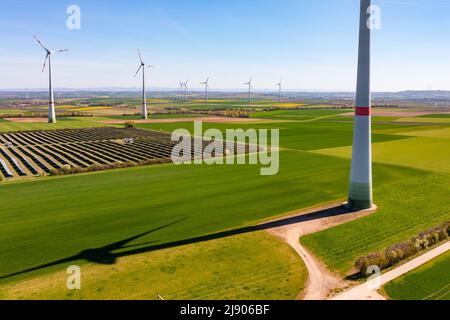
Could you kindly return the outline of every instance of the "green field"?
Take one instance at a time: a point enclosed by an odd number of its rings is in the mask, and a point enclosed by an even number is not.
[[[426,118],[450,118],[450,114],[428,114],[430,115],[425,115],[419,117]]]
[[[408,131],[410,132],[404,133],[403,132],[404,135],[422,137],[441,138],[445,138],[450,139],[450,129],[449,127],[439,128],[433,127],[428,130]]]
[[[389,283],[383,288],[385,293],[391,298],[397,300],[450,300],[450,252],[448,252],[441,256],[417,269]]]
[[[281,110],[265,112],[261,112],[253,113],[252,116],[254,118],[263,118],[281,120],[287,120],[308,121],[326,118],[345,113],[349,112],[351,110],[325,110],[308,109],[304,110]]]
[[[25,111],[18,109],[4,108],[0,108],[0,115],[21,115],[25,113]]]
[[[306,280],[306,268],[293,249],[276,238],[264,232],[259,232],[167,249],[120,258],[114,265],[88,264],[82,266],[82,288],[78,291],[68,291],[64,286],[67,276],[65,270],[26,281],[4,286],[0,292],[0,299],[157,299],[158,294],[167,299],[276,299],[295,299],[302,290]]]
[[[139,239],[154,245],[181,240],[236,227],[301,208],[335,200],[344,197],[347,186],[348,162],[341,159],[294,151],[283,151],[281,157],[280,174],[276,176],[261,177],[258,166],[181,166],[167,165],[109,171],[104,173],[40,179],[30,182],[7,183],[1,186],[3,202],[1,211],[0,238],[4,263],[0,264],[0,276],[6,275],[77,254],[86,249],[99,247],[157,228],[163,228]],[[389,177],[390,172],[388,168],[382,172]]]
[[[301,242],[312,250],[331,268],[345,274],[351,272],[354,261],[358,257],[383,249],[388,246],[408,239],[414,235],[444,222],[450,220],[450,212],[447,199],[450,192],[450,174],[429,173],[410,169],[403,177],[399,176],[398,181],[385,184],[375,177],[374,182],[376,186],[374,196],[379,209],[375,214],[346,224],[301,238]]]
[[[107,126],[98,122],[102,118],[93,118],[88,117],[84,118],[57,118],[57,124],[41,123],[26,123],[3,121],[0,127],[0,132],[26,131],[35,130],[43,130],[66,129],[74,129],[94,127]]]
[[[217,279],[241,279],[248,270],[278,267],[266,261],[272,254],[287,257],[279,265],[290,271],[299,265],[298,258],[283,252],[284,245],[266,235],[234,235],[205,242],[195,238],[228,230],[234,230],[309,207],[336,201],[344,201],[347,194],[353,126],[352,121],[337,121],[329,111],[287,110],[299,116],[298,121],[259,123],[202,124],[204,129],[217,128],[224,131],[228,128],[281,129],[280,173],[275,176],[260,176],[260,166],[160,165],[62,177],[41,178],[31,181],[1,183],[2,209],[0,213],[0,284],[4,297],[84,298],[120,298],[134,294],[136,298],[148,298],[140,290],[147,292],[153,300],[155,292],[168,295],[179,287],[189,291],[189,297],[202,297],[203,293],[195,288],[206,282],[226,286]],[[420,125],[391,122],[373,123],[375,199],[380,211],[371,216],[301,238],[302,242],[331,268],[345,274],[349,272],[355,258],[409,237],[423,230],[450,219],[448,196],[450,192],[449,149],[449,139],[417,136],[410,133],[449,130],[448,126],[437,124]],[[286,283],[279,279],[280,289],[268,282],[267,286],[249,287],[233,297],[220,291],[213,298],[294,298],[303,285],[305,272],[300,264],[298,276]],[[102,280],[89,282],[93,288],[68,297],[64,289],[52,287],[68,264],[79,264],[94,274],[106,272]],[[110,293],[115,282],[134,283],[147,264],[152,266],[148,273],[162,278],[150,289],[144,284],[134,292]],[[179,128],[193,129],[193,123],[188,120],[182,123],[160,123],[136,124],[141,129],[172,131]],[[101,118],[85,118],[57,122],[60,127],[91,126]],[[228,260],[234,253],[242,259],[242,272],[231,267]],[[208,255],[202,255],[198,250],[216,250],[223,246],[225,255],[217,251],[213,261],[207,262]],[[199,267],[208,263],[222,265],[214,275],[208,268],[193,276]],[[124,246],[113,245],[123,239],[139,236]],[[237,247],[240,237],[249,237],[247,246]],[[49,128],[49,124],[19,124],[28,127]],[[31,287],[36,287],[28,296],[23,292]],[[111,281],[116,267],[120,276]],[[180,270],[168,277],[164,271]],[[253,281],[245,280],[239,282],[244,287]],[[261,241],[259,250],[254,242]],[[7,126],[20,125],[7,122]]]
[[[261,124],[255,123],[232,123],[228,124],[212,123],[203,123],[203,129],[206,130],[212,128],[221,129],[224,133],[226,129],[257,129],[280,129],[280,147],[297,150],[313,150],[339,146],[347,146],[351,145],[353,137],[353,123],[317,122],[300,123],[296,122],[278,123],[273,123],[265,123]],[[172,132],[177,129],[182,128],[189,130],[192,134],[194,131],[194,126],[192,122],[183,122],[181,123],[158,123],[136,124],[136,127],[144,129]],[[394,140],[401,140],[409,137],[380,133],[373,133],[373,142],[380,142]],[[374,128],[386,129],[386,125],[380,125]]]
[[[373,145],[373,159],[377,162],[411,167],[419,169],[450,173],[450,139],[446,139],[425,137],[418,137],[400,140],[380,142]],[[342,157],[350,159],[352,150],[350,146],[345,147],[335,148],[330,149],[318,150],[317,153]]]
[[[301,238],[301,242],[307,246],[326,262],[328,266],[344,274],[350,272],[355,258],[383,248],[391,244],[405,240],[413,235],[450,219],[449,201],[447,195],[450,191],[450,140],[441,137],[449,128],[438,125],[417,127],[413,126],[391,128],[387,127],[383,129],[374,124],[374,131],[378,134],[396,134],[407,139],[373,142],[373,160],[377,163],[382,163],[396,166],[410,172],[403,177],[399,177],[398,181],[385,185],[376,179],[377,170],[374,166],[374,193],[375,201],[379,208],[376,214],[341,226]],[[312,151],[319,154],[351,159],[351,146],[346,146]],[[410,137],[421,134],[428,135],[425,137]],[[435,137],[437,130],[440,137]]]

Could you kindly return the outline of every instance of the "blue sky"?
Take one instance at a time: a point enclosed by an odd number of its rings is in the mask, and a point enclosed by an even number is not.
[[[139,87],[139,79],[133,76],[139,64],[136,51],[140,47],[146,61],[156,67],[149,75],[151,87],[176,87],[179,80],[190,79],[193,87],[210,75],[212,88],[239,88],[253,75],[255,88],[270,89],[282,77],[285,89],[300,90],[355,90],[359,0],[135,0],[121,1],[101,0],[0,0],[0,88],[45,88],[47,84],[47,73],[41,74],[44,53],[31,36],[36,33],[50,49],[69,48],[69,52],[53,57],[54,86],[76,88],[99,87]],[[378,91],[395,91],[409,89],[423,90],[429,86],[433,89],[450,89],[450,3],[446,0],[373,0],[373,4],[381,6],[382,29],[373,32],[373,90]],[[74,4],[81,8],[81,30],[66,29],[67,7]]]

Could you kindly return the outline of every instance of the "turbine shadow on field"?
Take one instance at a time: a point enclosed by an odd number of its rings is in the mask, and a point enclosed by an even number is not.
[[[142,253],[181,246],[191,244],[213,240],[241,234],[249,233],[259,231],[267,230],[279,227],[310,221],[331,217],[347,215],[356,212],[343,205],[325,209],[309,213],[265,223],[253,226],[250,226],[232,230],[192,238],[173,242],[146,247],[124,252],[118,253],[118,256],[124,256]]]
[[[354,212],[342,205],[309,213],[252,226],[226,231],[216,233],[173,242],[142,247],[140,246],[157,242],[155,241],[126,246],[129,243],[140,238],[178,223],[186,219],[184,218],[141,234],[98,248],[88,249],[83,251],[76,255],[22,271],[0,277],[0,280],[64,263],[73,262],[79,260],[84,260],[95,263],[108,265],[116,263],[118,257],[122,257],[186,245],[191,244],[219,239],[231,236],[253,232],[266,230],[288,225],[296,224],[302,222],[312,221],[324,218],[346,215]],[[135,249],[127,250],[114,253],[114,251],[133,248],[140,247]]]
[[[33,271],[35,271],[64,263],[73,262],[79,260],[84,260],[99,264],[111,265],[116,263],[117,259],[120,255],[113,253],[113,251],[123,249],[131,248],[146,245],[157,241],[146,242],[127,246],[127,244],[133,241],[155,232],[156,232],[176,224],[186,219],[184,218],[151,230],[126,239],[102,247],[83,250],[83,251],[78,254],[49,263],[45,264],[25,270],[0,277],[0,280],[27,273]]]

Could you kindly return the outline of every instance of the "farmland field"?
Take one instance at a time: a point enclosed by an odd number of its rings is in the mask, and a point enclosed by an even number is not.
[[[445,139],[425,137],[416,137],[407,139],[375,143],[373,147],[373,158],[375,162],[406,166],[419,169],[450,173],[450,139]],[[351,158],[351,147],[347,147],[335,148],[322,150],[318,150],[317,153],[342,157]]]
[[[450,300],[450,252],[448,252],[419,268],[389,283],[383,288],[385,293],[392,299],[401,300]]]
[[[263,273],[274,267],[299,271],[277,291],[270,282],[265,286],[247,286],[242,273],[227,274],[231,261],[217,251],[211,263],[224,266],[215,271],[228,282],[232,279],[246,288],[233,296],[219,290],[213,298],[294,298],[304,285],[304,270],[297,257],[278,241],[260,233],[223,237],[222,231],[233,230],[309,207],[345,200],[347,194],[353,126],[351,121],[343,122],[328,111],[290,110],[297,119],[277,123],[277,118],[267,123],[203,123],[203,129],[216,128],[224,131],[229,128],[280,129],[280,172],[277,176],[261,177],[258,166],[159,165],[150,167],[133,168],[72,176],[40,178],[33,181],[9,182],[0,184],[3,199],[0,215],[0,240],[3,244],[0,259],[6,262],[0,265],[0,296],[40,298],[105,298],[120,299],[124,297],[148,298],[139,291],[148,291],[152,300],[155,293],[168,294],[177,290],[167,284],[168,278],[174,286],[186,288],[189,297],[202,297],[201,283],[214,287],[217,277],[208,269],[189,277],[207,257],[198,253],[198,248],[213,250],[222,247],[244,257],[255,256],[259,258],[243,264],[243,270],[260,269]],[[344,274],[349,272],[356,257],[409,237],[416,233],[450,219],[447,196],[450,192],[450,173],[446,164],[448,139],[433,137],[433,131],[439,130],[439,136],[444,136],[448,126],[441,124],[418,125],[385,121],[373,124],[375,197],[379,210],[374,215],[305,237],[300,240],[332,269]],[[93,287],[72,296],[55,286],[68,264],[79,264],[89,274],[105,273],[98,282],[87,282]],[[141,272],[145,275],[161,275],[161,281],[154,283],[154,288],[144,283],[135,293],[112,294],[109,286],[121,281],[137,283]],[[138,128],[170,132],[179,128],[193,129],[193,123],[187,117],[185,122],[135,124]],[[94,118],[61,120],[56,127],[101,126],[98,122],[108,118]],[[29,124],[5,123],[18,131],[22,126],[48,128],[48,123]],[[275,265],[267,262],[263,253],[272,245],[270,250],[281,264]],[[181,256],[200,263],[188,269]],[[237,246],[237,240],[244,237],[249,246]],[[127,238],[134,238],[123,246],[113,245]],[[212,235],[210,241],[204,242],[197,237]],[[415,146],[424,151],[414,155]],[[112,273],[121,275],[111,281]],[[146,265],[151,266],[151,272],[144,270]],[[259,251],[255,242],[262,243]],[[418,136],[423,132],[430,136]],[[170,273],[174,268],[180,272]]]
[[[450,113],[446,113],[448,114],[433,114],[421,116],[423,118],[450,118]]]
[[[337,115],[348,112],[350,110],[322,110],[307,109],[303,110],[283,110],[279,111],[259,112],[252,114],[252,117],[257,118],[265,118],[283,120],[297,120],[304,121],[318,119],[326,118],[328,117]]]
[[[0,292],[0,299],[143,299],[147,300],[157,299],[158,294],[167,299],[295,299],[302,290],[306,279],[306,269],[291,247],[274,237],[262,232],[252,234],[238,235],[226,239],[222,239],[119,258],[115,265],[88,264],[82,267],[83,273],[83,282],[82,289],[78,291],[68,291],[60,284],[65,282],[67,275],[64,270],[45,276],[6,286]],[[264,253],[271,252],[270,256]]]
[[[46,122],[34,123],[26,123],[16,122],[4,121],[0,127],[0,132],[28,131],[33,130],[41,130],[64,129],[70,129],[87,128],[94,127],[107,126],[98,122],[99,118],[93,118],[87,117],[85,118],[58,118],[58,119],[56,124],[50,124]]]
[[[374,197],[379,208],[377,212],[371,216],[342,225],[334,228],[300,238],[301,242],[311,249],[331,268],[345,274],[351,272],[354,261],[357,257],[383,249],[389,245],[409,239],[410,237],[450,219],[450,212],[446,195],[450,193],[450,174],[429,173],[410,169],[409,173],[398,179],[387,184],[383,183],[375,176],[374,182],[377,186],[374,191]]]
[[[450,182],[449,152],[450,148],[450,140],[441,137],[449,128],[444,128],[440,125],[416,127],[412,126],[400,128],[378,128],[374,124],[374,131],[378,134],[394,133],[407,139],[373,142],[373,162],[387,164],[410,170],[410,173],[394,182],[385,185],[376,178],[377,170],[374,166],[374,197],[379,208],[375,215],[301,238],[301,242],[311,249],[330,267],[344,274],[350,272],[355,258],[383,248],[393,243],[404,241],[415,234],[446,221],[450,220],[450,214],[448,197]],[[317,150],[313,152],[320,154],[351,159],[351,146],[342,147]],[[439,137],[433,137],[435,131],[439,131]],[[410,137],[423,134],[427,137]]]
[[[102,246],[155,229],[161,228],[141,238],[138,242],[151,242],[152,246],[200,236],[238,227],[297,209],[335,200],[344,197],[347,181],[348,163],[340,159],[294,151],[283,151],[281,157],[281,172],[278,176],[261,177],[258,166],[182,166],[167,165],[117,170],[92,174],[52,178],[43,178],[28,182],[12,182],[1,186],[3,197],[3,209],[1,213],[0,241],[9,245],[2,247],[6,263],[0,264],[0,277],[69,257],[88,249]],[[46,271],[54,266],[29,273],[21,274],[18,278]],[[387,167],[383,174],[389,179],[391,170]],[[320,178],[328,172],[327,179]]]

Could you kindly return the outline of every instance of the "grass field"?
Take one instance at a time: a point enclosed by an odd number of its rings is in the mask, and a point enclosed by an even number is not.
[[[450,173],[450,140],[446,139],[426,137],[419,137],[400,140],[379,142],[373,145],[373,159],[377,162],[398,165],[406,166],[419,169]],[[337,148],[318,150],[317,153],[342,157],[350,159],[352,150],[350,146]]]
[[[262,124],[203,124],[204,128],[281,129],[280,174],[262,178],[258,166],[182,166],[166,165],[118,170],[74,176],[38,179],[34,181],[1,184],[2,208],[0,215],[0,261],[0,291],[9,297],[25,296],[24,290],[36,286],[36,291],[30,290],[30,297],[67,297],[61,288],[54,288],[53,284],[68,264],[80,264],[94,274],[106,272],[102,280],[72,298],[100,297],[121,298],[120,293],[108,293],[116,282],[137,283],[138,273],[161,275],[161,282],[155,282],[155,288],[148,289],[148,283],[139,287],[151,296],[160,288],[169,293],[175,291],[167,279],[176,286],[186,288],[193,297],[201,297],[203,293],[194,288],[204,279],[208,283],[218,279],[207,270],[196,279],[193,274],[208,257],[196,251],[223,247],[239,254],[239,250],[258,257],[255,261],[245,261],[244,270],[251,270],[265,264],[267,256],[284,254],[264,242],[270,238],[248,238],[249,247],[236,248],[235,240],[242,235],[179,247],[170,245],[175,242],[238,228],[304,208],[344,199],[347,194],[353,126],[352,121],[341,122],[320,112],[306,110],[304,117],[314,121],[273,122]],[[445,159],[449,158],[448,139],[416,136],[411,133],[447,130],[448,126],[441,124],[407,124],[387,121],[373,124],[375,197],[379,210],[376,214],[338,227],[305,237],[300,240],[333,269],[345,274],[350,270],[355,257],[405,239],[416,233],[450,219],[448,196],[450,192],[450,176]],[[273,290],[272,284],[262,287],[246,289],[237,298],[266,298],[293,297],[294,288],[302,287],[304,274],[286,285],[287,289]],[[137,124],[138,128],[169,131],[184,127],[193,130],[193,123],[187,119],[182,123]],[[224,263],[218,274],[225,279],[240,278],[242,274],[225,275],[231,254],[215,256],[214,263]],[[60,126],[89,125],[97,119],[88,118],[58,122]],[[180,272],[168,279],[162,270],[170,271],[174,265]],[[142,235],[123,246],[113,245],[121,240]],[[40,279],[47,283],[48,292],[37,284]],[[25,273],[19,272],[46,264],[50,265]],[[105,257],[118,262],[114,265],[105,265]],[[250,244],[261,240],[260,252]],[[148,297],[137,288],[136,298]],[[174,261],[166,269],[165,257]],[[218,297],[230,297],[216,289]],[[151,271],[144,271],[146,264],[151,265]],[[285,268],[294,263],[284,261]],[[116,268],[119,276],[112,280]],[[188,257],[185,264],[179,256]]]
[[[429,130],[410,131],[406,133],[403,133],[404,135],[422,137],[441,138],[445,138],[450,139],[450,129],[449,127],[441,128],[436,128],[434,127]]]
[[[280,172],[277,176],[260,177],[258,166],[178,166],[168,165],[110,171],[102,173],[53,178],[45,178],[30,182],[7,183],[0,186],[4,197],[0,225],[0,240],[3,244],[1,260],[7,262],[0,265],[0,277],[76,255],[74,263],[81,263],[87,257],[78,254],[89,249],[102,247],[128,237],[158,229],[140,238],[139,242],[152,242],[142,250],[152,251],[152,246],[195,237],[241,226],[298,209],[345,198],[349,165],[346,160],[299,151],[282,151],[281,156]],[[408,170],[379,164],[376,177],[379,183],[389,183],[412,173]],[[0,280],[6,282],[56,270],[61,267],[57,265],[13,277]]]
[[[450,252],[448,252],[441,256],[419,268],[389,283],[383,288],[385,293],[391,298],[397,300],[450,300]]]
[[[157,299],[158,294],[168,299],[295,299],[302,290],[306,280],[306,268],[291,247],[265,232],[259,232],[250,234],[238,235],[225,239],[221,239],[119,258],[114,265],[87,264],[82,267],[82,290],[70,291],[64,287],[67,276],[65,270],[41,277],[3,287],[0,293],[0,299]]]
[[[401,118],[395,121],[398,121],[396,122],[413,123],[434,123],[438,124],[441,123],[445,124],[450,123],[450,118],[446,117],[436,118],[413,117],[407,117],[405,118]]]
[[[284,120],[291,120],[306,121],[326,118],[329,117],[345,113],[350,110],[322,110],[308,109],[306,110],[282,110],[265,112],[261,112],[253,113],[252,116],[254,118],[262,118]]]
[[[20,115],[26,113],[25,111],[18,109],[12,109],[0,108],[0,115]]]
[[[446,114],[433,114],[421,116],[423,118],[450,118],[450,114],[448,113]]]
[[[391,244],[408,239],[413,235],[450,219],[449,201],[447,195],[450,191],[450,152],[450,139],[432,137],[438,129],[440,136],[449,129],[438,125],[434,126],[383,128],[374,125],[374,132],[383,134],[394,133],[408,139],[373,142],[373,158],[376,163],[390,164],[410,171],[403,177],[399,177],[398,181],[387,184],[380,183],[376,178],[377,170],[374,166],[374,197],[379,209],[376,214],[335,228],[304,237],[300,240],[318,255],[330,267],[344,274],[350,272],[354,261],[357,257],[383,248]],[[314,150],[314,153],[351,159],[351,146]],[[428,137],[410,137],[421,133],[429,135]],[[333,246],[328,245],[333,242]]]
[[[450,220],[450,212],[447,199],[450,192],[450,175],[446,174],[429,173],[410,169],[409,173],[405,173],[405,177],[399,177],[398,181],[385,184],[375,177],[375,185],[374,196],[379,209],[375,214],[346,224],[301,238],[301,242],[312,250],[331,268],[347,275],[351,270],[355,259],[360,256],[383,249],[391,244],[406,240],[419,232],[438,225],[445,221]]]
[[[313,150],[339,146],[347,146],[351,145],[353,137],[353,123],[318,122],[298,123],[297,122],[279,123],[273,123],[237,123],[231,124],[209,123],[203,123],[203,129],[217,128],[225,132],[226,129],[266,129],[280,129],[280,145],[284,148],[299,150]],[[172,132],[177,129],[184,128],[188,130],[192,133],[194,132],[194,127],[192,122],[183,122],[181,123],[159,123],[137,124],[136,127],[144,129]],[[407,137],[399,135],[393,135],[381,133],[373,133],[373,142],[381,142],[385,141],[406,139]],[[375,127],[382,129],[386,128],[385,124]]]
[[[157,228],[163,228],[143,237],[140,241],[154,241],[153,245],[176,241],[246,225],[252,222],[297,209],[335,200],[344,197],[347,183],[348,162],[340,159],[294,151],[284,151],[281,157],[281,172],[278,176],[260,177],[259,166],[179,166],[167,165],[110,171],[102,173],[54,178],[46,178],[24,183],[9,183],[1,185],[3,201],[0,228],[0,240],[3,244],[0,277],[6,275],[77,254],[86,249],[100,247]]]
[[[81,118],[57,118],[57,124],[41,123],[25,123],[5,121],[1,124],[0,128],[0,132],[28,131],[33,130],[42,130],[65,129],[74,129],[94,127],[105,126],[107,125],[97,122],[101,119],[98,118],[85,117]]]

